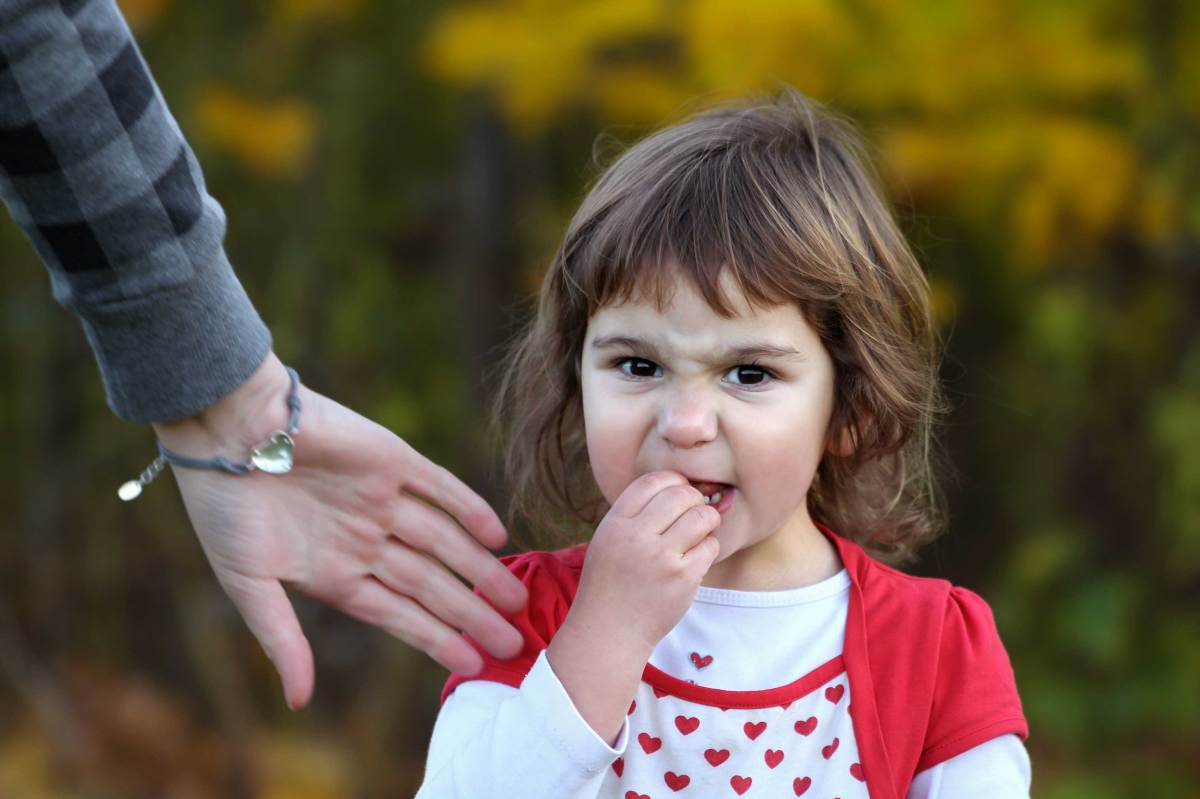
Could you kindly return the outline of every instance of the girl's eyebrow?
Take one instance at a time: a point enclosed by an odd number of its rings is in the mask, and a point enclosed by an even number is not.
[[[746,341],[737,343],[718,350],[710,356],[710,363],[725,363],[753,359],[759,357],[768,357],[786,360],[804,360],[804,356],[797,350],[789,346],[783,346],[768,342],[756,341]],[[654,359],[662,360],[659,349],[654,343],[635,337],[615,335],[596,338],[592,342],[592,347],[599,350],[616,348],[629,349],[646,353]]]

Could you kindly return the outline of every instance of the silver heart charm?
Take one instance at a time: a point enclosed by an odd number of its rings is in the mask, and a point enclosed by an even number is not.
[[[293,468],[294,458],[294,443],[291,437],[284,431],[276,431],[269,441],[252,451],[250,459],[253,465],[258,469],[271,474],[281,474],[289,472]]]

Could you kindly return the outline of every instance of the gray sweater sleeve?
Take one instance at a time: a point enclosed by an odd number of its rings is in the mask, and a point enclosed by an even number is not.
[[[254,372],[271,349],[271,336],[234,273],[223,249],[225,220],[221,207],[206,191],[200,167],[169,110],[114,0],[0,0],[0,197],[48,267],[55,300],[78,315],[97,360],[110,407],[119,417],[138,422],[164,421],[192,415],[232,391]]]

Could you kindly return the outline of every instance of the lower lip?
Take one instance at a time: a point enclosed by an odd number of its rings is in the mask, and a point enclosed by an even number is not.
[[[736,489],[731,486],[724,490],[722,497],[713,507],[721,514],[725,515],[732,505],[734,496]]]

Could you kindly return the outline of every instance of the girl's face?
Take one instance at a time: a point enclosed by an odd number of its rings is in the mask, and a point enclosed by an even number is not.
[[[822,455],[834,400],[834,363],[796,306],[782,305],[767,311],[752,309],[725,271],[721,287],[738,313],[728,320],[718,315],[686,280],[676,277],[671,305],[660,314],[648,300],[601,308],[589,320],[581,361],[582,394],[588,452],[594,477],[610,506],[635,478],[650,471],[673,470],[696,482],[707,481],[730,484],[718,506],[723,518],[715,533],[721,545],[720,556],[704,580],[704,585],[751,588],[767,583],[777,586],[831,547],[809,519],[805,499]]]

